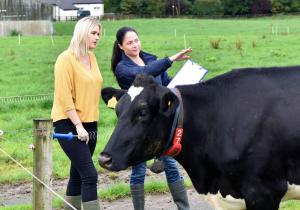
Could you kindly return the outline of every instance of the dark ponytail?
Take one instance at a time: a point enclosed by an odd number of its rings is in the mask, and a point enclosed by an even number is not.
[[[111,62],[111,69],[113,72],[115,76],[115,69],[117,65],[121,60],[122,55],[122,51],[118,45],[118,41],[116,40],[115,40],[112,53]]]
[[[119,47],[119,43],[121,46],[123,43],[124,38],[127,32],[131,31],[137,33],[133,28],[129,27],[123,27],[119,29],[116,34],[116,42],[115,40],[112,53],[111,64],[111,69],[115,76],[115,71],[117,64],[121,61],[122,55],[123,50]]]

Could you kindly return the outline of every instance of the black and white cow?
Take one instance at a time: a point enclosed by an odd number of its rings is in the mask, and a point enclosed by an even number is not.
[[[288,183],[300,185],[300,66],[296,67],[253,68],[234,70],[201,83],[177,87],[182,97],[183,111],[183,136],[181,142],[182,150],[175,158],[186,170],[196,190],[202,194],[221,192],[222,196],[230,195],[236,198],[245,199],[247,210],[277,210],[281,200],[287,190]],[[120,98],[116,108],[118,122],[106,146],[99,156],[99,164],[110,170],[117,171],[121,170],[164,153],[165,149],[170,146],[169,138],[175,114],[181,100],[168,88],[155,84],[150,76],[144,75],[138,75],[133,85],[127,92],[111,88],[103,89],[102,95],[105,102],[112,96]]]

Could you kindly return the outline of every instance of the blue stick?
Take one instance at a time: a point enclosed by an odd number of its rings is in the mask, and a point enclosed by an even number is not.
[[[58,138],[56,139],[61,139],[69,141],[74,140],[72,139],[78,135],[73,135],[72,132],[67,133],[69,134],[55,133],[53,133],[53,139]]]

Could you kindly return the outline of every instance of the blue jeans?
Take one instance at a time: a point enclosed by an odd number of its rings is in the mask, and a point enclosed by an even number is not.
[[[174,158],[165,156],[160,158],[164,163],[165,169],[165,173],[167,180],[168,183],[173,183],[177,181],[182,179],[182,178],[179,173],[175,159]],[[132,166],[132,171],[130,181],[130,185],[139,184],[144,184],[146,169],[146,162],[143,162],[135,166]]]

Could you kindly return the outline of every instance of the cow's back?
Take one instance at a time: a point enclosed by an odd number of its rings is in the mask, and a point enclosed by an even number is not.
[[[238,189],[245,178],[260,174],[264,177],[277,176],[279,180],[287,180],[293,183],[300,184],[300,77],[300,66],[295,67],[253,68],[232,71],[196,85],[178,87],[182,93],[184,100],[186,123],[185,139],[189,139],[189,148],[196,148],[200,146],[199,151],[205,152],[205,157],[199,154],[200,161],[210,161],[211,182],[218,188],[224,188],[224,192],[239,195]],[[231,179],[236,180],[235,186],[231,185]]]

